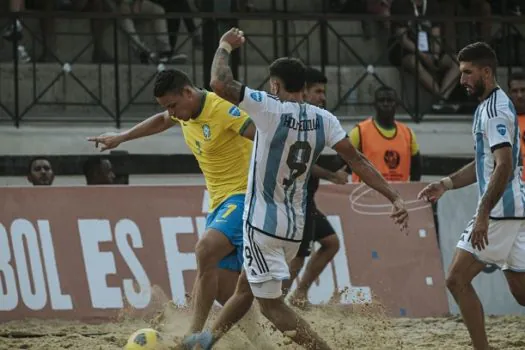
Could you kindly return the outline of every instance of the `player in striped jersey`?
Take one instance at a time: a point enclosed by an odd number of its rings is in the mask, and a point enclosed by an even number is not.
[[[519,169],[520,152],[519,131],[516,111],[510,99],[497,84],[495,76],[497,65],[497,57],[488,44],[479,42],[467,46],[459,52],[458,59],[460,63],[461,83],[466,89],[468,94],[478,98],[480,102],[475,112],[472,129],[475,146],[475,160],[450,176],[438,182],[430,184],[419,194],[419,198],[435,201],[439,199],[445,191],[460,188],[477,182],[479,201],[474,219],[470,222],[460,238],[447,280],[447,286],[459,306],[475,349],[480,350],[489,349],[484,323],[483,308],[471,282],[484,268],[489,263],[498,265],[504,272],[511,291],[518,303],[525,307],[525,232],[523,228],[525,220],[525,203]]]
[[[188,349],[197,344],[208,350],[234,323],[241,319],[252,304],[254,296],[258,299],[262,313],[281,331],[288,335],[293,341],[308,348],[321,349],[331,349],[291,308],[285,304],[281,294],[282,281],[290,277],[288,264],[296,255],[302,239],[306,206],[307,184],[312,166],[325,146],[333,147],[370,186],[380,192],[394,204],[392,217],[405,230],[408,216],[402,199],[376,170],[352,146],[336,117],[327,111],[303,102],[306,69],[303,63],[297,59],[283,58],[276,60],[270,67],[270,83],[272,91],[277,97],[262,91],[253,90],[234,80],[228,62],[231,50],[242,45],[245,39],[242,32],[234,27],[222,37],[212,65],[212,87],[218,95],[237,105],[249,114],[257,128],[253,149],[244,215],[244,268],[239,279],[234,296],[227,302],[211,330],[185,338],[184,343]]]

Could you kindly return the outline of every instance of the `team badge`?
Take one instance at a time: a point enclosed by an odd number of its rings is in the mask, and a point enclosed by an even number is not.
[[[241,113],[240,109],[236,106],[232,106],[229,110],[229,112],[228,112],[231,116],[235,118],[240,117]]]
[[[251,93],[250,96],[253,100],[257,102],[261,102],[262,100],[262,94],[260,92],[256,91],[255,91]]]
[[[498,124],[496,127],[500,135],[503,136],[506,134],[506,126],[502,124]]]
[[[202,127],[204,139],[206,140],[210,140],[211,136],[211,131],[210,127],[206,124],[205,123]]]

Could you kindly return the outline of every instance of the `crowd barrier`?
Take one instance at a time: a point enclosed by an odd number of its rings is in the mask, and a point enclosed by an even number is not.
[[[88,321],[103,321],[114,318],[125,305],[144,310],[152,301],[152,288],[158,286],[177,303],[182,303],[186,293],[191,293],[196,267],[194,248],[199,236],[204,232],[208,200],[204,186],[140,186],[102,187],[84,187],[14,188],[0,188],[2,207],[0,217],[0,322],[28,317],[77,319]],[[338,302],[342,304],[373,302],[381,303],[389,315],[415,317],[440,316],[448,313],[443,270],[432,209],[430,205],[414,199],[424,183],[394,185],[407,200],[411,214],[409,235],[402,234],[389,217],[391,206],[382,196],[365,186],[355,184],[346,186],[323,185],[317,195],[318,204],[328,216],[341,239],[342,247],[334,260],[310,291],[309,300],[314,303]]]
[[[478,195],[476,185],[472,185],[467,187],[446,193],[439,201],[438,206],[437,214],[439,225],[439,239],[444,268],[447,271],[451,263],[457,243],[468,222],[472,219],[476,209],[478,199]],[[494,265],[488,265],[482,273],[474,279],[473,284],[483,305],[485,314],[494,315],[517,314],[525,315],[525,308],[520,307],[510,293],[504,274]],[[459,314],[460,310],[450,294],[447,291],[450,311],[453,314]]]

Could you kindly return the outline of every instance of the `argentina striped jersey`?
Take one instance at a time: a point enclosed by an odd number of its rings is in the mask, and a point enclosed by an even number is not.
[[[473,124],[473,134],[475,145],[476,174],[480,201],[484,194],[494,170],[495,162],[493,152],[500,147],[511,146],[513,163],[513,174],[507,185],[503,195],[490,213],[490,217],[498,219],[509,218],[525,218],[525,206],[522,185],[520,178],[520,146],[518,121],[515,108],[508,96],[500,88],[496,88],[485,100],[480,103],[475,112]]]
[[[301,241],[303,232],[306,207],[307,185],[311,168],[321,153],[325,146],[332,147],[346,137],[346,133],[335,116],[323,109],[304,103],[282,101],[266,92],[254,90],[244,87],[243,100],[238,106],[249,114],[257,128],[252,154],[244,214],[243,218],[247,224],[266,234],[290,241]]]

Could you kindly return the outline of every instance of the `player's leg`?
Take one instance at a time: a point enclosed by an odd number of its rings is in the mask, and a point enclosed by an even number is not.
[[[236,254],[232,254],[223,259],[219,264],[219,284],[217,297],[217,301],[224,307],[227,303],[229,299],[235,295],[235,291],[239,289],[239,293],[235,297],[241,299],[233,302],[238,311],[243,310],[244,306],[245,296],[241,287],[236,287],[242,269],[243,259],[243,248],[242,235],[237,234],[233,237],[232,241],[236,247]],[[270,343],[267,333],[262,330],[260,323],[264,322],[255,308],[248,308],[248,311],[240,321],[238,325],[241,330],[255,347],[262,349],[273,349]],[[242,233],[242,221],[239,221],[238,230]]]
[[[463,233],[458,243],[456,253],[449,269],[449,275],[447,279],[447,287],[457,303],[460,309],[465,324],[469,332],[474,348],[480,350],[489,348],[485,329],[484,314],[482,305],[472,285],[472,281],[483,269],[487,263],[493,263],[502,266],[506,262],[519,229],[521,223],[516,220],[495,221],[491,220],[489,224],[488,237],[489,244],[483,251],[475,250],[472,246],[470,238],[473,222],[469,223],[466,230]]]
[[[314,236],[316,241],[320,243],[321,247],[313,253],[298,284],[297,288],[294,292],[291,298],[291,302],[295,305],[304,305],[307,301],[308,292],[312,284],[319,276],[326,267],[330,261],[334,258],[338,251],[340,246],[339,240],[333,228],[324,214],[316,210],[314,215],[315,221],[314,225],[315,229]]]
[[[306,207],[305,224],[303,232],[303,236],[297,255],[290,263],[290,278],[283,281],[283,297],[286,297],[294,281],[297,277],[301,269],[303,268],[306,257],[310,256],[314,234],[315,227],[314,222],[314,217],[312,209],[312,204],[309,202]]]
[[[504,271],[510,290],[515,299],[521,306],[525,306],[525,230],[522,228],[515,240]]]
[[[235,292],[224,305],[213,325],[211,331],[207,331],[199,333],[195,333],[187,337],[183,340],[183,344],[186,349],[191,349],[198,344],[204,349],[211,349],[211,346],[219,340],[236,323],[247,313],[251,306],[254,298],[247,278],[246,271],[243,269],[236,284]],[[249,249],[243,249],[243,264],[246,269],[252,263],[253,259],[249,246],[251,244],[248,238],[248,233],[244,232],[243,236],[244,244]],[[249,229],[245,226],[245,230]]]
[[[242,265],[237,257],[241,248],[239,244],[242,240],[242,213],[244,202],[244,195],[230,197],[226,200],[208,216],[207,229],[204,237],[196,245],[197,269],[197,276],[192,301],[194,313],[190,328],[191,333],[200,332],[204,326],[212,306],[218,296],[219,280],[219,269],[227,270],[220,273],[226,276],[231,287],[235,285],[235,275],[239,273]],[[220,299],[224,299],[228,296],[222,295]],[[221,286],[227,282],[221,282]]]
[[[304,246],[310,246],[310,244],[303,240],[299,249],[298,255],[290,262],[290,279],[285,280],[282,282],[283,292],[283,297],[286,297],[294,281],[297,277],[300,271],[304,265],[305,257],[311,253],[309,253],[310,249],[308,248],[304,248]],[[304,252],[308,251],[308,253]]]
[[[468,330],[473,343],[473,347],[477,350],[483,350],[488,349],[488,342],[485,330],[484,314],[482,305],[471,283],[474,278],[483,270],[485,264],[479,261],[469,252],[462,249],[458,248],[451,264],[446,282],[448,288],[459,307],[465,324]]]
[[[520,305],[525,307],[525,268],[520,272],[509,270],[505,270],[504,273],[508,283],[511,292],[515,299]]]
[[[259,233],[254,233],[251,238],[252,245],[250,248],[253,253],[259,252],[258,259],[253,259],[258,267],[252,267],[252,271],[257,271],[256,275],[250,274],[250,268],[247,276],[253,294],[259,302],[262,314],[282,332],[298,344],[303,346],[308,349],[330,349],[327,343],[316,333],[311,329],[310,325],[289,307],[285,303],[283,298],[281,298],[282,284],[282,280],[289,276],[289,268],[287,262],[292,260],[296,255],[300,243],[288,242]]]

